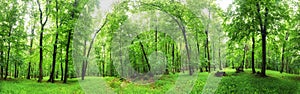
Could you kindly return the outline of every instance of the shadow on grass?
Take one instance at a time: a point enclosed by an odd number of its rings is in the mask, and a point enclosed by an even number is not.
[[[237,73],[232,73],[232,75],[227,76],[223,78],[221,84],[216,93],[224,93],[228,94],[228,93],[247,94],[295,94],[299,93],[298,89],[299,89],[298,83],[294,81],[286,79],[281,79],[276,77],[272,77],[272,75],[271,75],[267,77],[260,77],[247,72],[245,73],[241,73],[235,74]]]

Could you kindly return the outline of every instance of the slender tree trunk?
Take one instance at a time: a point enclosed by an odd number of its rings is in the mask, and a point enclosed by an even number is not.
[[[9,39],[8,45],[7,58],[6,64],[5,75],[4,79],[6,80],[8,75],[8,70],[10,57],[11,43]],[[9,36],[7,37],[10,37],[11,36],[12,28],[11,26],[10,29]]]
[[[246,44],[244,47],[244,52],[242,62],[241,68],[244,70],[245,63],[246,59],[245,61],[246,55]]]
[[[40,35],[40,57],[39,70],[39,77],[38,82],[42,82],[43,76],[43,67],[42,69],[43,65],[42,67],[43,57],[43,47],[42,49],[43,45],[42,41],[43,39],[43,30],[44,30],[42,26],[41,32],[42,31]]]
[[[63,46],[61,44],[61,59],[60,63],[61,75],[61,81],[63,81],[64,75],[63,61]]]
[[[209,47],[209,42],[208,38],[209,34],[208,36],[209,29],[208,31],[210,25],[208,21],[208,23],[205,31],[206,37],[206,46],[207,56],[208,62],[207,60],[208,64],[208,72],[212,72],[211,71],[210,67],[211,68],[210,58],[210,54],[209,50],[210,52]],[[211,13],[212,12],[208,11],[209,13],[208,18],[209,16],[209,21],[210,19]]]
[[[66,47],[66,51],[65,64],[65,70],[64,79],[63,83],[67,83],[68,75],[68,71],[69,57],[69,51],[71,42],[72,30],[69,30],[68,33],[68,39]]]
[[[15,61],[14,66],[14,78],[17,78],[17,63]]]
[[[208,64],[208,72],[212,72],[211,71],[210,67],[211,69],[210,59],[210,54],[209,47],[208,34],[208,30],[206,30],[206,37],[207,35],[206,42],[206,46],[207,56],[208,62],[207,60]]]
[[[192,75],[193,73],[192,69],[191,66],[192,68],[190,61],[190,53],[187,39],[186,34],[186,29],[185,25],[179,22],[179,20],[178,20],[173,16],[169,14],[168,14],[177,24],[181,29],[182,33],[184,37],[185,46],[187,53],[186,53],[188,58],[187,59],[188,66],[189,70],[189,75]]]
[[[68,76],[68,72],[69,60],[69,52],[71,51],[69,51],[71,43],[72,35],[72,33],[74,29],[70,29],[69,31],[68,29],[68,38],[66,47],[66,51],[65,66],[65,72],[64,79],[63,83],[67,83]],[[73,9],[71,15],[72,19],[76,18],[75,17],[75,11],[77,7],[78,3],[78,0],[75,0],[73,5]]]
[[[55,78],[58,79],[59,77],[58,78],[59,72],[59,66],[57,66],[56,74],[54,75],[56,75]]]
[[[3,71],[3,66],[0,66],[0,79],[4,78],[3,77],[3,75],[4,69]]]
[[[175,49],[175,43],[172,43],[172,62],[173,64],[171,65],[176,66],[175,61],[175,53],[174,55]],[[175,69],[173,69],[173,73],[175,73],[176,67],[172,67]]]
[[[280,73],[282,73],[284,69],[284,57],[285,47],[285,43],[283,43],[282,54],[281,62],[282,60],[281,64],[281,68]]]
[[[149,72],[151,69],[151,67],[148,60],[146,52],[144,48],[144,44],[143,46],[142,42],[139,42],[139,43],[141,47],[142,53],[143,51],[143,56],[147,64],[148,70]],[[138,35],[137,37],[139,39],[140,39]]]
[[[282,53],[282,57],[281,68],[280,72],[281,74],[284,70],[284,59],[285,55],[283,54],[285,54],[285,50],[286,42],[288,41],[288,37],[289,37],[288,33],[286,33],[285,40],[283,44]]]
[[[231,61],[232,65],[232,69],[235,69],[234,62]]]
[[[204,58],[207,59],[207,55],[206,46],[206,42],[208,41],[205,40],[204,53]],[[208,65],[205,66],[205,71],[208,72]],[[207,60],[205,60],[207,63],[208,64]]]
[[[260,10],[261,12],[260,4],[261,3],[257,2],[257,11],[259,15],[258,14],[259,20],[261,33],[262,41],[262,61],[261,76],[264,76],[262,77],[266,76],[266,45],[267,29],[267,25],[268,19],[267,21],[268,17],[268,7],[265,8],[264,23],[265,21],[264,25],[263,23],[261,15],[259,14],[261,14]]]
[[[56,31],[55,38],[55,42],[53,46],[54,46],[53,52],[52,65],[52,69],[50,74],[50,78],[49,78],[48,82],[50,82],[54,83],[54,79],[56,78],[54,78],[56,62],[57,49],[58,39],[59,34],[58,31],[59,26],[58,25],[58,2],[59,1],[55,0],[56,2]]]
[[[222,65],[221,56],[220,47],[219,50],[219,54],[218,52],[219,56],[219,69],[222,70]]]
[[[253,74],[256,73],[255,68],[255,56],[254,58],[255,54],[255,32],[253,32],[252,35],[252,72]]]
[[[1,65],[0,66],[0,79],[2,79],[3,78],[3,74],[4,70],[3,69],[3,65]],[[0,56],[1,60],[0,58],[1,61],[0,62],[3,64],[4,64],[3,51],[2,50],[4,49],[1,49]],[[2,46],[2,45],[1,44],[1,46]]]
[[[105,54],[106,48],[105,50],[105,45],[103,45],[104,52],[103,55],[104,60],[102,64],[102,76],[105,77]]]
[[[122,37],[121,32],[119,32],[119,44],[120,44],[119,48],[120,52],[119,55],[121,67],[121,74],[120,74],[122,78],[124,75],[124,68],[123,65],[124,67],[123,63],[122,52],[122,42],[121,39],[122,39],[121,35]],[[111,57],[111,52],[110,54],[110,59]]]
[[[43,23],[43,12],[41,8],[41,6],[39,0],[37,0],[38,8],[39,8],[40,18],[41,31],[40,36],[40,41],[39,45],[40,51],[40,55],[39,70],[39,77],[38,82],[42,82],[43,76],[43,64],[42,66],[43,62],[43,38],[44,26],[46,25],[48,18],[49,13],[48,9],[49,11],[48,7],[49,1],[47,0],[46,3],[47,1],[46,8],[46,19]]]
[[[168,62],[168,56],[166,56],[167,61],[166,59],[166,65],[165,74],[169,74],[169,70],[168,67],[169,69]],[[167,55],[168,53],[168,41],[165,45],[165,49]],[[167,37],[165,32],[165,39]]]
[[[289,71],[289,66],[288,59],[286,59],[286,73],[290,72]]]
[[[86,61],[87,58],[83,60],[82,69],[81,79],[84,80],[86,71],[86,65],[87,59]],[[83,55],[86,56],[86,49],[87,51],[86,47],[87,41],[85,39],[84,44],[84,50]]]
[[[113,76],[114,76],[114,68],[113,61],[111,55],[112,57],[111,51],[110,54],[110,75]],[[111,47],[110,48],[111,50]],[[122,71],[122,73],[123,73],[123,72]]]

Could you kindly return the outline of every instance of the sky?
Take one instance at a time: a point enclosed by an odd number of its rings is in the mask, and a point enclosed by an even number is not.
[[[216,4],[217,3],[223,10],[226,10],[228,7],[233,1],[234,0],[217,0]]]
[[[121,1],[119,0],[100,0],[101,11],[110,11],[112,7],[112,4],[118,2],[116,1]],[[216,0],[216,3],[224,10],[226,10],[228,7],[233,1],[234,0]]]

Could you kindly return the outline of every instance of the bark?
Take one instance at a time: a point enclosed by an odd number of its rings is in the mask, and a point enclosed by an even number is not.
[[[40,36],[40,41],[39,45],[40,51],[40,55],[39,70],[39,77],[38,82],[42,82],[43,76],[43,38],[44,26],[46,25],[48,18],[49,14],[48,11],[48,7],[49,1],[47,0],[46,3],[47,1],[46,8],[46,19],[43,23],[43,14],[44,14],[41,8],[41,6],[39,0],[37,0],[38,8],[39,8],[40,18],[41,31]]]
[[[166,59],[166,65],[165,74],[169,74],[169,72],[168,67],[169,69],[168,62],[168,56],[166,56],[167,61]],[[167,55],[168,53],[168,43],[166,43],[165,46],[165,51]],[[165,32],[165,36],[164,34],[165,38],[167,37]]]
[[[206,35],[206,45],[207,57],[208,69],[207,68],[208,72],[211,72],[210,66],[211,68],[210,59],[210,54],[209,47],[208,34],[208,30],[205,31]]]
[[[284,70],[284,59],[285,55],[284,57],[285,50],[286,42],[287,41],[289,36],[288,33],[286,33],[285,40],[283,44],[282,53],[282,57],[281,68],[280,72],[281,74]]]
[[[33,45],[33,41],[34,29],[32,29],[31,32],[31,36],[30,45],[30,49],[29,51],[30,57],[33,53],[33,48],[32,50]],[[29,61],[28,66],[27,80],[28,79],[30,79],[31,67],[31,61]],[[34,27],[35,27],[35,26],[34,25]]]
[[[18,75],[17,68],[17,63],[15,61],[14,66],[14,78],[18,78],[18,76],[17,73]]]
[[[256,73],[255,68],[255,56],[254,58],[255,54],[255,32],[253,32],[252,37],[252,72],[253,74]]]
[[[65,71],[63,83],[67,83],[68,75],[68,71],[69,57],[69,51],[71,42],[72,30],[69,30],[68,35],[68,39],[66,47],[66,51],[65,62]]]
[[[87,59],[86,61],[87,58],[83,60],[82,69],[81,79],[84,80],[86,72],[86,67]],[[84,44],[84,50],[83,55],[86,56],[86,47],[87,41],[85,39]]]
[[[67,39],[66,51],[65,66],[65,72],[64,79],[63,83],[67,83],[68,76],[68,72],[69,60],[69,53],[70,51],[69,50],[70,48],[72,35],[73,29],[69,29],[71,30],[68,30],[68,39],[67,37],[68,41]],[[76,13],[75,9],[76,9],[78,4],[78,0],[75,0],[73,6],[73,10],[71,14],[71,18],[74,19],[75,17],[75,11]]]
[[[9,68],[8,70],[10,57],[11,43],[9,39],[8,45],[7,58],[5,70],[5,75],[4,79],[6,80],[8,75],[8,72]],[[10,37],[12,32],[12,27],[10,27],[10,31],[8,37]]]
[[[282,60],[281,64],[281,68],[280,73],[282,73],[284,69],[284,59],[285,47],[285,43],[283,44],[282,53],[282,57],[281,62]]]
[[[114,76],[114,70],[113,61],[111,55],[112,57],[112,53],[110,51],[110,75],[113,76]],[[111,50],[111,47],[110,48]],[[122,69],[123,69],[123,68],[122,67]],[[123,71],[122,72],[123,74]]]
[[[60,65],[61,73],[61,81],[63,81],[64,75],[64,71],[62,59],[63,59],[63,48],[62,50],[63,45],[61,48],[61,61]]]
[[[0,66],[0,78],[1,80],[3,78],[3,74],[4,70],[3,69],[3,65],[1,65]],[[1,60],[0,58],[1,61],[0,62],[3,64],[4,64],[3,52],[1,48],[0,56]]]
[[[90,53],[95,40],[97,35],[98,35],[98,34],[106,24],[107,23],[107,19],[106,17],[105,21],[101,27],[97,30],[93,36],[90,44],[86,55],[87,59],[90,57]],[[84,70],[81,71],[84,71],[84,74],[81,75],[86,75],[86,69],[88,68],[86,68],[88,64],[88,60],[86,60],[84,64]],[[84,80],[84,77],[81,79]],[[104,71],[103,74],[104,76]]]
[[[206,46],[207,56],[208,62],[207,60],[208,66],[208,72],[212,72],[211,71],[210,67],[211,68],[210,60],[210,56],[209,43],[208,37],[209,35],[208,34],[209,30],[208,30],[210,23],[209,25],[209,21],[208,23],[205,31],[206,37]],[[209,15],[209,19],[210,21],[211,12],[209,11],[208,10],[209,14],[208,17]]]
[[[175,43],[172,43],[172,62],[173,64],[171,65],[176,66],[175,62],[175,53],[174,55],[175,49]],[[175,73],[176,67],[175,68],[174,70],[173,68],[173,73]]]
[[[263,23],[262,18],[260,14],[261,14],[260,10],[261,10],[259,2],[257,2],[257,11],[259,15],[258,16],[259,18],[260,28],[262,40],[262,61],[261,76],[264,76],[262,77],[266,76],[266,43],[267,29],[267,25],[268,14],[268,10],[267,6],[265,9],[264,22],[266,23]]]
[[[219,50],[218,56],[219,54],[219,69],[222,70],[222,63],[221,58],[221,54],[220,45],[218,50]],[[220,40],[220,36],[219,39],[219,44],[221,44]]]
[[[55,43],[53,45],[54,47],[53,52],[52,65],[52,69],[50,74],[50,78],[49,78],[48,82],[50,82],[54,83],[54,77],[56,62],[57,51],[58,37],[59,36],[58,29],[59,28],[58,23],[58,2],[59,1],[55,0],[56,2],[56,30],[55,39]]]
[[[244,47],[244,52],[242,62],[242,64],[241,67],[243,71],[245,64],[246,52],[246,44]]]
[[[139,42],[143,55],[144,58],[146,62],[148,69],[149,72],[151,69],[151,67],[148,60],[146,52],[144,48],[144,44],[143,46],[142,42]],[[138,35],[137,37],[139,39],[140,39]]]
[[[87,56],[85,57],[89,58],[92,47],[97,35],[107,23],[107,19],[106,17],[105,21],[101,27],[97,30],[93,36],[90,44],[89,47],[87,54]]]
[[[105,77],[105,45],[103,45],[104,52],[103,55],[104,60],[102,64],[102,76]]]

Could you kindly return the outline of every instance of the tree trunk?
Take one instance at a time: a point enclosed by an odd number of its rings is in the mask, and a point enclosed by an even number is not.
[[[8,45],[7,58],[6,67],[5,71],[5,75],[4,79],[6,80],[8,75],[8,70],[10,57],[11,43],[9,39]],[[12,28],[11,26],[10,30],[8,38],[9,37],[11,36]]]
[[[102,64],[102,76],[105,77],[105,54],[106,48],[105,50],[105,45],[103,45],[104,52],[103,55],[104,60]]]
[[[218,52],[219,56],[219,69],[222,70],[222,65],[221,56],[220,47],[219,50],[219,54]]]
[[[55,72],[56,60],[57,51],[58,37],[59,36],[58,29],[59,28],[58,23],[58,2],[59,1],[55,0],[56,2],[56,28],[55,43],[53,45],[54,47],[53,52],[52,65],[52,69],[50,74],[50,78],[49,78],[48,82],[50,82],[54,83],[54,78],[55,80],[54,76]]]
[[[17,78],[17,73],[18,75],[17,70],[17,62],[15,62],[14,65],[14,78]]]
[[[260,28],[261,32],[262,42],[262,61],[261,76],[265,77],[266,75],[266,41],[267,31],[268,11],[268,7],[265,8],[264,23],[265,21],[264,25],[262,19],[260,12],[261,10],[259,2],[257,2],[257,11],[259,15],[258,14],[259,18]]]
[[[186,52],[188,59],[187,57],[188,62],[187,60],[189,71],[189,75],[192,75],[193,73],[191,68],[190,57],[190,53],[187,39],[186,34],[186,26],[185,28],[184,24],[180,23],[175,17],[167,13],[177,24],[180,28],[184,37],[185,46],[187,53]]]
[[[206,42],[206,46],[207,56],[208,62],[207,60],[208,64],[208,72],[211,72],[210,66],[211,68],[210,59],[210,55],[209,46],[208,35],[208,31],[206,31],[206,37],[207,35]]]
[[[84,80],[86,72],[86,67],[87,59],[86,61],[87,58],[83,60],[82,69],[81,79]],[[86,47],[87,41],[85,39],[84,43],[84,47],[83,51],[84,49],[83,56],[86,56],[86,49],[87,51]]]
[[[72,35],[72,31],[74,30],[72,26],[72,29],[68,30],[68,38],[66,47],[66,51],[65,66],[65,72],[64,79],[63,83],[67,83],[68,76],[68,72],[69,58],[69,51],[71,43]],[[78,3],[78,0],[75,0],[73,5],[73,9],[71,13],[71,18],[74,19],[75,17],[75,11],[77,7]]]
[[[207,56],[208,62],[207,60],[208,64],[208,72],[211,72],[210,66],[211,68],[210,58],[210,54],[209,50],[210,52],[209,47],[209,42],[208,38],[209,34],[208,36],[209,29],[208,31],[209,27],[210,24],[208,23],[205,31],[206,37],[206,46]],[[210,12],[211,11],[208,11],[209,13],[208,18],[209,16],[209,21],[210,19],[211,13]]]
[[[253,32],[252,37],[252,72],[253,74],[256,73],[255,68],[255,56],[254,58],[255,54],[255,32]]]
[[[28,67],[27,79],[30,79],[31,65],[31,62],[29,62]]]
[[[173,64],[171,65],[176,66],[175,61],[175,53],[174,55],[175,49],[175,43],[172,43],[172,62]],[[175,73],[176,67],[172,67],[175,69],[173,69],[173,73]]]
[[[49,13],[48,10],[49,10],[48,7],[49,1],[47,0],[46,3],[47,1],[46,8],[46,19],[43,23],[43,12],[41,8],[41,6],[39,0],[37,0],[38,8],[39,8],[40,18],[41,31],[40,36],[40,41],[39,45],[40,51],[40,55],[39,70],[39,77],[38,82],[42,82],[43,76],[43,65],[42,67],[43,59],[43,38],[44,26],[46,25],[48,18]]]
[[[3,69],[3,65],[1,65],[0,66],[0,79],[4,78],[3,77],[3,74],[4,70]],[[3,51],[2,50],[4,49],[1,49],[0,56],[1,60],[0,58],[1,61],[0,62],[3,64],[4,64]]]
[[[142,53],[143,51],[143,56],[147,64],[148,70],[149,73],[151,69],[151,67],[148,60],[146,52],[144,48],[144,44],[143,46],[142,42],[139,42],[139,43],[141,47]],[[139,39],[140,39],[138,35],[137,37]]]
[[[43,58],[43,51],[42,47],[43,45],[42,46],[43,42],[42,44],[43,36],[43,28],[42,31],[40,35],[40,56],[39,69],[39,77],[38,82],[42,82],[43,76],[43,70],[42,66]]]
[[[265,35],[266,31],[267,30],[263,30],[262,35],[262,67],[261,72],[262,70],[261,74],[262,76],[266,76],[266,72],[265,74],[266,70],[266,33]]]
[[[114,68],[113,61],[111,55],[112,57],[112,53],[110,51],[110,76],[114,76]],[[111,50],[111,47],[110,48]],[[122,67],[122,69],[123,69],[123,68]],[[123,72],[122,71],[122,73],[123,73]]]
[[[286,33],[285,40],[283,44],[282,53],[282,60],[280,73],[282,73],[284,70],[284,59],[285,49],[286,43],[288,40],[289,35],[290,34]]]
[[[3,75],[4,69],[3,71],[3,66],[0,66],[0,79],[4,78],[3,77]]]
[[[63,81],[64,75],[63,62],[63,48],[62,47],[64,46],[60,45],[62,46],[61,49],[61,60],[60,64],[61,72],[61,81]]]
[[[166,57],[166,65],[165,74],[169,74],[169,72],[168,67],[169,69],[168,62],[168,56],[167,56]],[[168,40],[166,44],[165,42],[165,54],[167,55],[168,54]],[[165,38],[167,38],[166,32],[164,35]]]
[[[72,30],[69,30],[68,33],[68,39],[66,47],[66,51],[65,64],[65,70],[64,79],[63,83],[67,83],[68,75],[68,71],[69,57],[69,51],[71,42]]]
[[[244,52],[243,57],[242,64],[241,67],[243,71],[244,69],[245,63],[246,53],[246,49],[247,51],[246,46],[245,44],[244,48]]]
[[[281,62],[282,60],[281,64],[281,68],[280,73],[283,73],[284,67],[284,57],[285,47],[285,43],[283,43],[282,53],[282,57]]]

